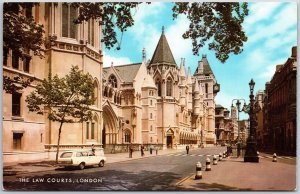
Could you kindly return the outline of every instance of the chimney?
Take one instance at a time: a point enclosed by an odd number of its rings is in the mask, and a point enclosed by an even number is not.
[[[291,57],[293,58],[297,58],[297,46],[293,46],[295,47],[292,47],[292,53]]]

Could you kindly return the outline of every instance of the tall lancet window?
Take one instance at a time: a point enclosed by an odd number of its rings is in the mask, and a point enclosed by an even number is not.
[[[156,85],[158,94],[158,96],[161,96],[161,82],[158,78],[156,81]]]
[[[117,88],[117,78],[113,75],[111,75],[108,80],[108,81],[112,86],[113,88]]]
[[[167,89],[166,87],[167,91],[167,96],[172,96],[172,79],[169,77],[167,80]]]
[[[62,8],[62,37],[76,38],[77,28],[76,24],[73,22],[77,17],[77,12],[76,8],[75,8],[71,6],[67,3],[63,3]]]

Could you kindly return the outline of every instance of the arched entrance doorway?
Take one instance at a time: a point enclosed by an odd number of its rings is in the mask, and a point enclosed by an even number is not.
[[[166,142],[167,148],[173,148],[173,140],[174,136],[174,132],[171,128],[167,130],[166,135]]]
[[[104,148],[105,148],[109,145],[113,145],[117,143],[117,119],[113,111],[110,106],[104,106],[103,109],[103,120],[102,139],[102,143]]]

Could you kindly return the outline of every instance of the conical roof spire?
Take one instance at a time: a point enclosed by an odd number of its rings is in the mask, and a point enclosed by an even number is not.
[[[164,31],[164,27],[162,27],[162,33],[158,43],[155,50],[152,58],[150,64],[157,63],[167,63],[174,64],[176,67],[176,63],[175,61],[172,53],[165,35]]]

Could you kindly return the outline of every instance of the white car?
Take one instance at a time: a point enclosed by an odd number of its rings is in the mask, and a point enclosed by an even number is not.
[[[90,149],[89,151],[85,150],[80,150],[64,151],[60,156],[58,160],[58,164],[59,166],[68,167],[79,167],[81,170],[85,168],[85,166],[89,166],[98,165],[99,167],[103,167],[105,162],[106,162],[106,158],[104,155],[103,149],[101,149],[100,152],[100,154],[94,155],[94,154]],[[98,150],[97,153],[99,153]]]

